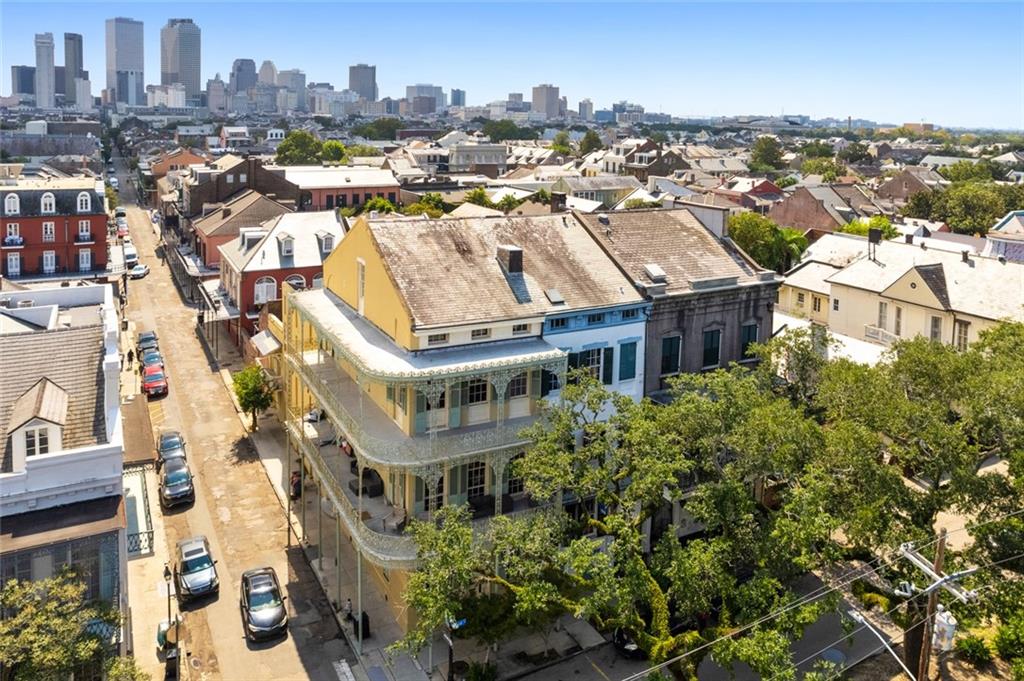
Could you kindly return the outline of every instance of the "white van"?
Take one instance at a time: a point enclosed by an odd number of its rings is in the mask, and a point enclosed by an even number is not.
[[[128,244],[123,247],[125,265],[127,268],[131,268],[138,264],[138,253],[133,244]]]
[[[109,183],[112,188],[116,191],[119,189],[119,182],[117,178],[113,177],[109,179]]]

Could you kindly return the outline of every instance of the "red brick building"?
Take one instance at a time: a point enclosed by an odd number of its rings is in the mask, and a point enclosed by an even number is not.
[[[107,215],[102,181],[84,177],[78,178],[25,179],[5,180],[6,184],[0,184],[0,273],[9,278],[30,277],[71,273],[86,273],[105,272],[107,264]]]

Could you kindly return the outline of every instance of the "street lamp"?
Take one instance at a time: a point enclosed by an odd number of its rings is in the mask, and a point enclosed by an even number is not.
[[[167,622],[169,627],[171,623],[171,585],[172,573],[167,563],[165,563],[163,575],[167,589]]]

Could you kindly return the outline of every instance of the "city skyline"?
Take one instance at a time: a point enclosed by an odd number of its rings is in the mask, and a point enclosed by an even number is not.
[[[302,69],[310,82],[330,82],[339,90],[347,87],[349,66],[361,63],[375,65],[379,97],[401,97],[408,85],[427,82],[467,91],[469,105],[482,105],[548,82],[560,89],[572,110],[586,97],[600,110],[621,99],[637,102],[650,111],[682,116],[721,116],[751,114],[803,114],[815,118],[860,118],[895,124],[925,120],[949,127],[1024,129],[1024,60],[1011,58],[1024,53],[1024,6],[1016,4],[887,5],[883,19],[844,4],[648,5],[660,24],[684,37],[634,44],[614,21],[616,3],[600,3],[597,11],[582,12],[580,3],[529,5],[546,18],[533,24],[537,45],[558,44],[558,49],[493,50],[507,22],[521,16],[523,5],[485,4],[485,23],[465,5],[383,5],[404,18],[385,45],[367,32],[354,31],[337,52],[324,59],[323,45],[336,43],[331,24],[306,21],[307,13],[298,10],[268,22],[265,13],[238,14],[236,3],[196,4],[47,3],[51,11],[40,13],[38,4],[12,2],[1,7],[0,93],[11,92],[10,65],[34,65],[34,34],[75,32],[84,35],[83,71],[105,73],[104,21],[121,15],[144,22],[146,84],[159,83],[160,30],[171,17],[190,17],[203,31],[202,85],[216,73],[227,76],[235,59],[272,60],[279,70]],[[422,52],[415,33],[443,29],[460,36],[459,49]],[[382,7],[355,4],[344,7],[349,23],[371,23]],[[935,38],[957,34],[959,50],[935,50]],[[895,40],[884,37],[880,24],[915,27]],[[852,42],[820,27],[841,25]],[[64,64],[63,46],[58,44],[55,64]],[[717,26],[715,31],[695,31],[694,25]],[[809,69],[831,54],[827,67]],[[979,105],[996,97],[998,106]]]

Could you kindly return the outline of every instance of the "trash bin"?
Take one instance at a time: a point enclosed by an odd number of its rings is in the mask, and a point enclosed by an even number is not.
[[[370,622],[368,614],[363,610],[359,621],[353,621],[353,627],[356,638],[359,638],[360,632],[360,627],[362,630],[362,639],[370,638]]]

